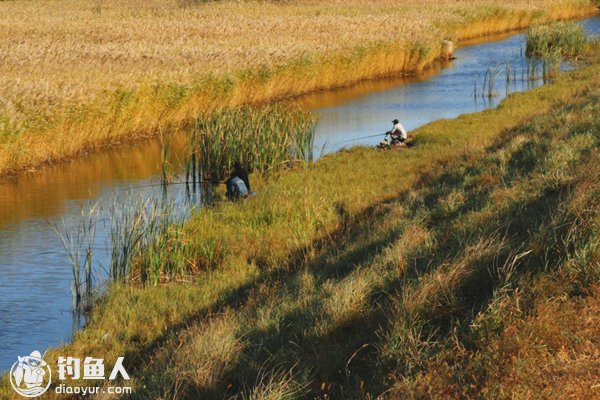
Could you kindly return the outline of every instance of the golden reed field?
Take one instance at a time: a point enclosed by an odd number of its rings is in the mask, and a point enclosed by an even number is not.
[[[11,173],[73,156],[83,151],[140,137],[154,135],[162,129],[175,129],[197,114],[232,105],[267,102],[318,90],[348,85],[359,80],[420,71],[441,55],[443,39],[459,40],[512,30],[551,20],[574,18],[590,14],[596,9],[591,0],[474,0],[385,0],[248,2],[244,1],[203,2],[192,0],[92,0],[0,1],[0,174]]]

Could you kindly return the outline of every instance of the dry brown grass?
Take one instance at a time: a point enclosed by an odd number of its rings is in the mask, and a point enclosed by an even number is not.
[[[495,359],[499,364],[496,371],[498,382],[485,389],[489,393],[517,399],[568,398],[591,399],[600,397],[600,289],[596,286],[590,290],[589,296],[582,299],[562,297],[549,299],[538,306],[534,315],[525,320],[515,321],[504,331],[501,337],[490,346],[489,353],[497,352]]]
[[[471,20],[489,13],[489,17],[499,17],[498,10],[513,11],[525,16],[529,12],[541,12],[555,7],[583,3],[563,0],[499,2],[495,0],[460,1],[418,0],[380,2],[360,0],[352,3],[331,1],[325,2],[300,1],[284,6],[269,3],[233,2],[217,3],[182,9],[175,2],[130,0],[123,2],[101,1],[100,12],[90,2],[78,0],[60,0],[35,2],[6,2],[2,4],[2,71],[0,82],[7,97],[40,100],[53,104],[67,100],[79,102],[103,91],[135,86],[150,81],[188,83],[205,73],[230,73],[264,64],[269,65],[285,62],[304,54],[326,53],[368,43],[423,40],[439,32],[431,31],[431,25],[441,29],[477,21],[476,28],[451,32],[463,37],[480,35],[478,21]],[[500,21],[494,26],[486,25],[489,31],[505,30],[524,24],[519,18],[512,21]],[[568,6],[563,12],[570,17],[573,12]]]
[[[50,1],[0,3],[0,147],[0,173],[71,156],[86,148],[143,135],[151,135],[162,125],[177,125],[202,111],[233,104],[268,101],[321,89],[345,85],[361,79],[421,69],[441,53],[440,39],[447,37],[461,39],[514,29],[550,19],[570,18],[590,13],[593,8],[588,0],[517,1],[501,2],[497,0],[457,1],[436,0],[378,1],[367,0],[339,1],[299,1],[280,4],[265,2],[230,2],[206,3],[183,7],[181,2],[127,0],[123,2],[111,1],[58,0]]]

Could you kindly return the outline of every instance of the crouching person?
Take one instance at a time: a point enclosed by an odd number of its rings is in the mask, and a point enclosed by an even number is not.
[[[243,168],[239,162],[235,162],[234,166],[234,170],[231,174],[229,179],[226,181],[227,195],[227,199],[234,201],[239,199],[248,197],[250,193],[250,186],[248,172]]]

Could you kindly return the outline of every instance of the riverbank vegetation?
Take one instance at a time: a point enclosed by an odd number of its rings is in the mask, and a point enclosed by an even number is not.
[[[307,164],[311,162],[313,157],[313,146],[316,123],[315,117],[309,112],[293,106],[276,105],[257,107],[240,107],[224,109],[196,118],[190,136],[190,156],[187,171],[198,171],[202,179],[217,182],[227,179],[229,171],[233,169],[234,162],[238,162],[250,171],[261,172],[272,171],[285,166],[292,166],[297,163]]]
[[[529,29],[527,33],[526,46],[526,52],[528,56],[534,56],[546,58],[578,57],[583,51],[588,41],[586,33],[582,26],[570,23],[559,22],[551,24],[535,26]]]
[[[93,204],[88,212],[82,213],[80,222],[71,230],[66,222],[52,227],[61,239],[73,271],[72,289],[74,310],[88,310],[108,283],[131,283],[144,286],[153,286],[173,280],[187,279],[190,272],[218,266],[220,259],[219,243],[210,241],[202,245],[200,253],[193,251],[184,237],[183,222],[197,206],[208,206],[224,198],[214,194],[216,185],[227,180],[236,162],[252,174],[274,174],[293,167],[309,168],[312,164],[314,135],[316,122],[314,115],[294,105],[277,104],[263,106],[230,108],[197,117],[187,137],[163,137],[161,185],[165,192],[157,198],[116,196],[107,211]],[[110,232],[110,248],[107,265],[95,268],[97,244],[94,236],[99,225]],[[185,184],[190,209],[181,210],[166,194],[168,184]],[[174,151],[181,157],[171,155],[174,146],[181,148]],[[191,200],[197,192],[199,204]],[[179,176],[179,170],[185,170],[183,176]],[[182,181],[174,183],[174,178]]]
[[[347,85],[362,79],[416,72],[423,69],[442,54],[442,39],[458,40],[527,27],[531,24],[588,15],[596,9],[592,0],[512,1],[483,0],[437,1],[424,0],[388,1],[354,0],[350,3],[301,1],[284,2],[106,1],[61,0],[30,2],[0,2],[0,49],[0,85],[3,89],[0,105],[0,175],[73,156],[83,151],[155,134],[166,127],[175,130],[191,121],[200,113],[226,107],[267,102],[322,89]]]
[[[290,398],[496,398],[511,397],[590,398],[597,394],[600,280],[598,214],[600,199],[598,150],[600,143],[600,48],[586,57],[593,65],[558,77],[552,84],[507,98],[498,109],[430,124],[413,132],[415,146],[409,150],[385,151],[361,148],[329,155],[312,166],[256,178],[257,196],[239,204],[221,203],[198,212],[180,232],[195,269],[183,268],[180,280],[188,281],[144,288],[116,284],[92,315],[88,327],[77,334],[72,343],[48,353],[47,360],[62,355],[104,357],[109,365],[117,356],[125,356],[135,384],[133,398],[279,399]]]

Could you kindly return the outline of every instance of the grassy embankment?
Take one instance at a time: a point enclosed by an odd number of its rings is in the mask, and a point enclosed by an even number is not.
[[[442,52],[441,40],[447,38],[458,40],[507,31],[550,20],[572,18],[590,14],[595,8],[592,0],[512,1],[483,0],[435,1],[431,0],[326,2],[303,1],[279,3],[259,2],[226,2],[202,3],[182,1],[103,1],[63,0],[32,2],[0,2],[0,52],[3,56],[0,66],[0,85],[3,89],[0,105],[0,175],[73,156],[82,151],[154,134],[166,127],[174,129],[202,112],[233,105],[265,102],[322,89],[347,85],[358,80],[418,71],[432,63]]]
[[[104,357],[109,365],[119,355],[125,355],[134,378],[135,398],[289,398],[323,396],[364,399],[385,393],[388,398],[419,396],[462,397],[581,397],[597,395],[598,357],[599,247],[597,211],[600,199],[598,156],[600,59],[596,50],[591,67],[560,77],[554,84],[508,98],[499,109],[430,124],[414,132],[418,146],[408,151],[381,151],[358,149],[329,156],[309,170],[299,169],[256,180],[259,196],[240,204],[219,204],[196,215],[183,232],[194,269],[191,284],[174,284],[142,289],[117,285],[94,312],[88,328],[77,334],[72,344],[49,352],[50,361],[60,354]],[[0,394],[11,396],[4,379]]]

